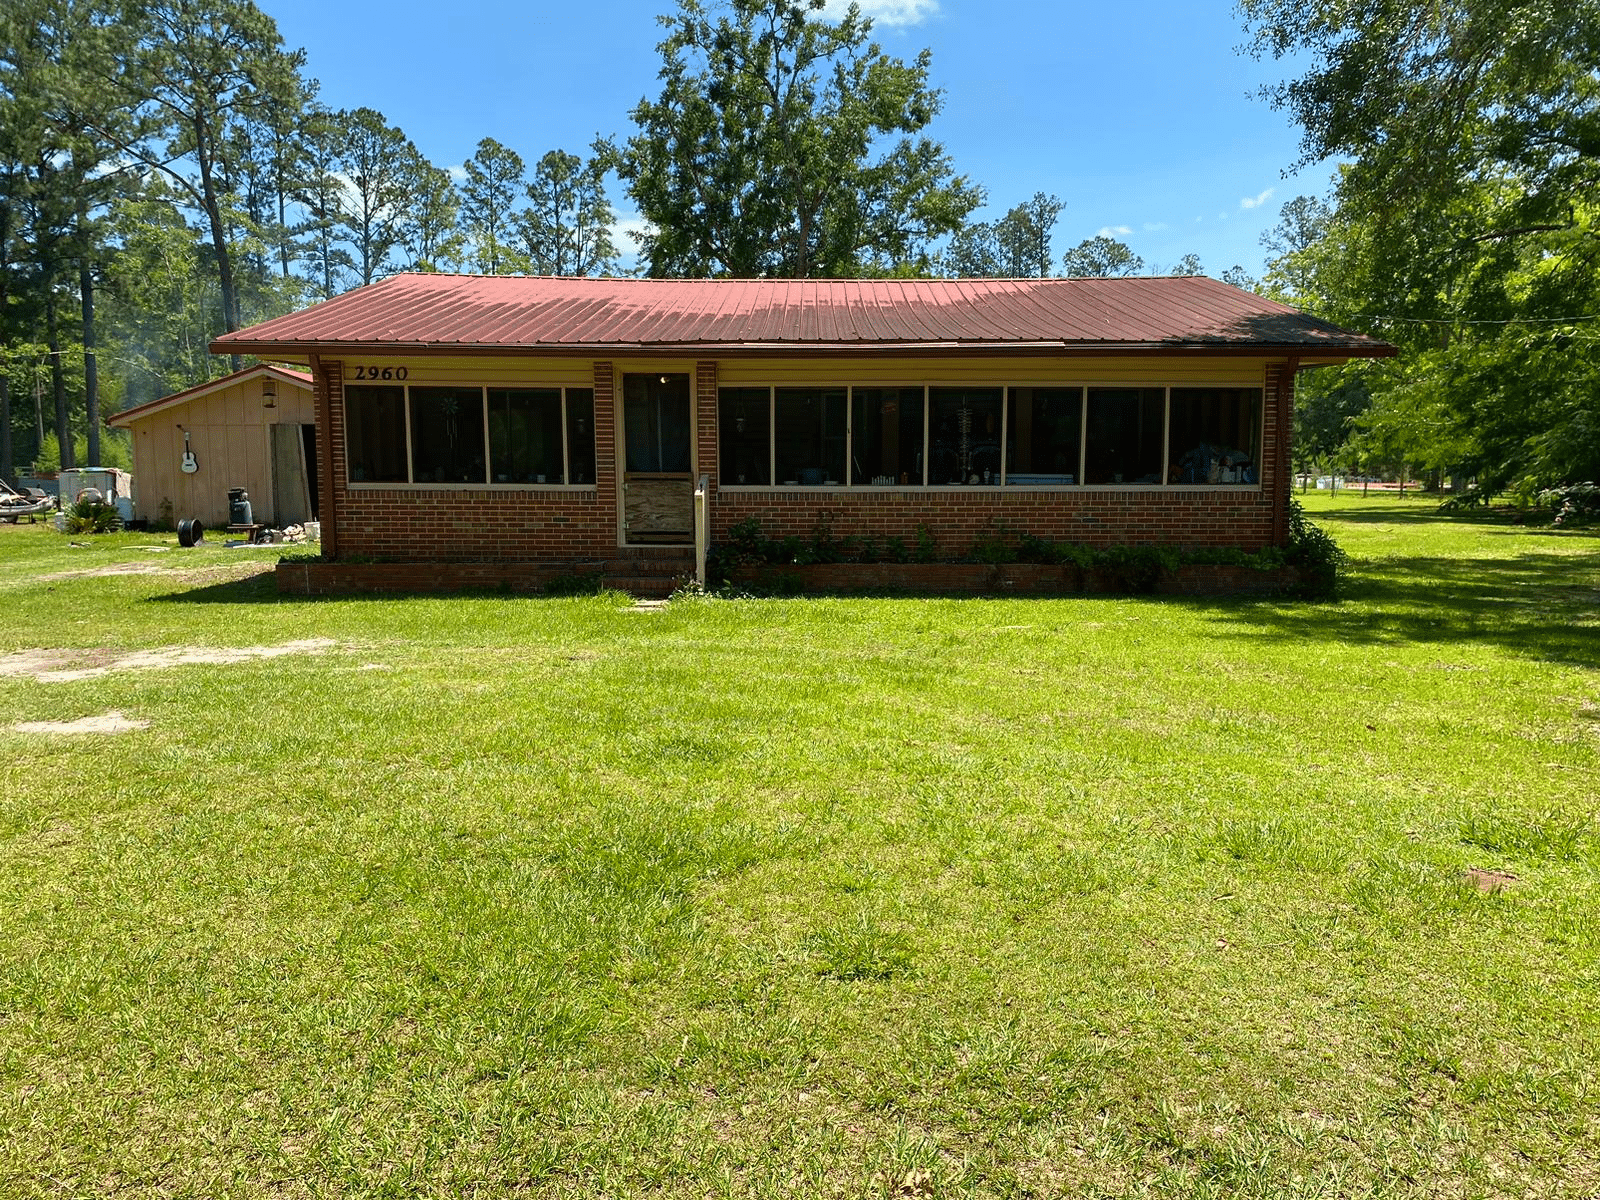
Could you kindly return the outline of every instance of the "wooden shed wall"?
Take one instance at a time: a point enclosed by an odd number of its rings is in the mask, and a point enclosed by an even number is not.
[[[228,489],[242,486],[249,494],[256,521],[274,522],[270,425],[315,423],[315,408],[311,390],[278,379],[275,408],[263,407],[261,378],[252,378],[192,400],[156,411],[131,422],[136,517],[153,521],[158,517],[163,499],[170,501],[173,519],[197,518],[210,528],[220,528],[228,524]],[[186,430],[199,467],[191,476],[180,471]]]

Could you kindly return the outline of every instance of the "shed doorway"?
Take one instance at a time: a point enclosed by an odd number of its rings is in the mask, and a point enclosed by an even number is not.
[[[623,387],[623,430],[625,453],[623,480],[623,540],[626,545],[689,544],[693,537],[692,421],[690,377],[685,373],[624,374]]]
[[[273,493],[273,522],[280,527],[316,519],[318,507],[316,468],[315,428],[314,424],[278,423],[270,426]]]

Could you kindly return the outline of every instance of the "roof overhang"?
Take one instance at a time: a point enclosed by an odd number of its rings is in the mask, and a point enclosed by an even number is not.
[[[308,362],[314,357],[342,358],[361,355],[373,357],[544,357],[600,359],[612,357],[745,358],[832,358],[1095,357],[1240,357],[1263,358],[1299,357],[1309,364],[1394,356],[1396,349],[1388,344],[1329,347],[1294,344],[1202,342],[1167,343],[959,342],[915,343],[671,343],[537,344],[533,345],[405,342],[339,342],[305,343],[259,342],[227,336],[212,342],[214,352],[265,354],[282,359]]]

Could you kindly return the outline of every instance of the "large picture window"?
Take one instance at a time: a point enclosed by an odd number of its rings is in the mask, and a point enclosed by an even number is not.
[[[482,389],[424,387],[409,388],[412,471],[413,481],[439,483],[486,483],[483,400]]]
[[[1171,389],[1168,447],[1168,482],[1185,485],[1253,484],[1258,482],[1257,456],[1259,443],[1261,392],[1255,388]]]
[[[763,485],[771,483],[771,453],[770,424],[772,399],[770,389],[763,388],[725,388],[719,392],[719,461],[721,465],[721,480],[724,485]]]
[[[929,388],[929,484],[986,484],[1000,482],[1003,388],[941,388]]]
[[[351,482],[408,482],[408,464],[405,389],[401,387],[348,387],[345,392],[347,470]]]
[[[567,388],[566,393],[566,434],[568,449],[568,484],[592,484],[596,482],[596,446],[594,426],[594,393],[592,388]]]
[[[1010,388],[1010,406],[1007,433],[1006,482],[1013,485],[1070,486],[1080,481],[1083,409],[1083,388]]]
[[[1087,433],[1085,445],[1085,483],[1093,485],[1158,484],[1162,481],[1165,389],[1089,388],[1087,394]]]
[[[775,460],[778,481],[786,486],[837,486],[845,481],[846,452],[847,390],[843,388],[776,388],[774,394]]]
[[[560,389],[488,389],[489,439],[492,481],[496,483],[542,483],[563,481],[565,452],[563,437],[562,395]]]
[[[850,483],[861,486],[920,485],[923,481],[923,452],[925,427],[924,390],[920,388],[856,388],[852,390]]]
[[[1020,487],[1258,485],[1264,392],[1259,388],[1060,386],[730,387],[718,391],[721,486],[1007,486]]]
[[[451,485],[532,485],[594,482],[593,389],[445,387],[419,386],[349,387],[345,389],[348,471],[349,482]]]

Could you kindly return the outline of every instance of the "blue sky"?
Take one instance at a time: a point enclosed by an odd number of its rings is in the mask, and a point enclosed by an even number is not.
[[[945,91],[944,110],[928,132],[945,144],[958,170],[986,188],[991,203],[976,216],[989,219],[1040,190],[1067,202],[1054,239],[1056,257],[1082,239],[1105,231],[1124,240],[1150,265],[1165,268],[1192,251],[1212,276],[1237,263],[1259,275],[1263,256],[1259,235],[1276,223],[1279,205],[1299,194],[1325,192],[1329,169],[1315,166],[1290,179],[1282,174],[1297,158],[1298,130],[1254,93],[1288,69],[1238,52],[1245,36],[1229,4],[1159,0],[1118,5],[1026,0],[864,0],[885,51],[909,59],[925,47],[932,50],[932,83]],[[459,166],[488,135],[533,161],[552,147],[581,153],[596,135],[628,135],[628,112],[644,95],[656,95],[661,30],[654,18],[676,0],[591,0],[579,5],[462,0],[424,4],[411,0],[257,0],[276,20],[288,46],[306,48],[308,73],[322,82],[322,101],[335,108],[365,105],[378,109],[439,166]],[[618,189],[612,199],[625,216],[631,204]]]

